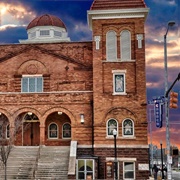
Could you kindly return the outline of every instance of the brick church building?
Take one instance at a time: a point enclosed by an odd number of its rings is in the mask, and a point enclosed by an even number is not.
[[[11,138],[14,146],[68,146],[72,150],[70,156],[71,166],[68,174],[69,179],[85,179],[90,176],[94,179],[113,179],[114,177],[120,179],[148,179],[149,171],[146,106],[146,83],[145,60],[145,34],[144,30],[145,22],[149,10],[146,6],[143,0],[94,0],[87,14],[89,27],[92,31],[92,42],[72,42],[68,36],[68,30],[62,20],[53,15],[45,14],[32,20],[27,27],[28,38],[25,40],[20,40],[18,44],[0,44],[0,138],[5,138],[8,144]]]

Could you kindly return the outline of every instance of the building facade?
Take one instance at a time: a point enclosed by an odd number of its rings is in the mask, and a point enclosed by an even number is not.
[[[42,145],[51,146],[71,146],[71,142],[77,142],[76,155],[76,168],[74,173],[69,173],[69,178],[76,179],[84,179],[89,176],[94,179],[113,179],[116,174],[118,179],[148,179],[149,171],[146,106],[146,83],[145,60],[145,34],[144,29],[146,17],[148,13],[148,9],[143,0],[130,1],[99,0],[95,0],[87,13],[89,27],[92,31],[92,42],[71,42],[65,25],[59,18],[52,15],[45,14],[32,20],[27,27],[28,40],[20,40],[20,44],[0,45],[0,122],[0,137],[6,139],[5,144],[8,144],[13,136],[13,144],[17,146],[38,146]],[[113,135],[115,129],[117,134]]]

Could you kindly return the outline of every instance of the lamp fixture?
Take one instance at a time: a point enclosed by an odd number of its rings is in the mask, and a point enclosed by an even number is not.
[[[58,111],[58,115],[62,115],[62,112],[60,111]]]
[[[84,114],[80,114],[80,120],[81,124],[84,124]]]
[[[26,113],[30,116],[34,113],[31,112]]]
[[[117,130],[115,128],[113,131],[113,135],[116,136],[117,134]]]
[[[175,25],[175,21],[169,21],[168,24],[168,26],[172,26]]]

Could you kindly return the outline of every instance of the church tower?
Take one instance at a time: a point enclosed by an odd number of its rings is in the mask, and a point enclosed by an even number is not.
[[[128,0],[94,0],[94,1],[88,14],[88,21],[89,27],[92,31],[93,39],[93,92],[94,114],[94,120],[93,124],[94,130],[94,154],[99,157],[100,161],[99,170],[99,178],[104,179],[108,178],[123,179],[142,179],[140,178],[148,179],[149,172],[148,153],[147,125],[146,108],[146,83],[145,60],[145,35],[144,28],[147,15],[149,10],[146,6],[143,0],[136,0],[132,1]]]

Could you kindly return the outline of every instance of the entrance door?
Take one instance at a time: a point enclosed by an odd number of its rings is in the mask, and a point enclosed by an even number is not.
[[[40,143],[40,129],[39,127],[40,123],[38,122],[24,122],[23,129],[23,145],[26,146],[38,146]]]
[[[30,135],[31,139],[31,146],[38,146],[40,143],[40,128],[39,127],[40,123],[38,122],[36,123],[31,123],[31,137]]]
[[[92,159],[78,159],[77,162],[78,160],[77,173],[77,179],[94,179],[94,160]]]
[[[40,143],[40,123],[38,118],[34,113],[30,112],[29,112],[25,114],[23,122],[22,139],[22,144],[25,146],[38,146]]]
[[[108,179],[114,179],[114,163],[111,161],[107,162],[105,164],[105,178]]]

